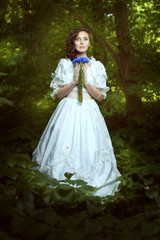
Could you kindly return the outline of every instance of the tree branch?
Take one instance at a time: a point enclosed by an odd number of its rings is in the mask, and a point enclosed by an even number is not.
[[[99,42],[103,44],[104,47],[108,49],[109,53],[110,52],[118,66],[120,65],[118,54],[115,53],[115,52],[110,46],[107,42],[107,41],[102,38],[88,23],[83,20],[83,18],[76,13],[70,8],[69,7],[65,7],[66,11],[67,10],[77,19],[92,33]]]

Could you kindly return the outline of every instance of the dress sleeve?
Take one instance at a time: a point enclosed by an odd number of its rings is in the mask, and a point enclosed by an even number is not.
[[[107,86],[106,85],[108,77],[104,66],[100,61],[96,61],[96,73],[94,79],[94,86],[99,89],[100,89],[102,94],[104,95],[104,100],[106,97],[106,92],[108,92],[110,88]]]
[[[67,60],[65,59],[61,59],[57,66],[57,67],[54,73],[51,73],[52,80],[50,86],[53,90],[52,94],[50,96],[54,98],[54,99],[56,98],[56,94],[59,89],[60,88],[66,85],[67,83]]]

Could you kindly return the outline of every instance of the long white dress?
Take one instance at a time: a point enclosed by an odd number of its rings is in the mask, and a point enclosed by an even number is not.
[[[116,181],[120,174],[117,168],[116,161],[111,141],[106,124],[97,104],[84,87],[83,90],[83,101],[82,103],[78,101],[78,89],[76,85],[68,95],[59,102],[56,109],[50,119],[41,137],[37,147],[33,153],[33,160],[40,164],[39,170],[45,172],[50,176],[59,180],[65,180],[64,172],[74,173],[71,179],[81,179],[87,182],[88,184],[98,188],[94,195],[104,196],[109,195],[113,195],[116,190],[117,192],[118,181]],[[67,59],[61,59],[54,74],[52,74],[53,79],[50,86],[55,91],[50,95],[54,98],[59,88],[73,81],[74,67],[71,61]],[[91,65],[87,67],[87,81],[100,90],[106,99],[106,92],[110,89],[106,85],[107,75],[103,64],[91,56]]]

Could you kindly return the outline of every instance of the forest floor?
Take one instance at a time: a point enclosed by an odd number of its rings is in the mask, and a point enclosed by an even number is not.
[[[37,116],[36,129],[34,127],[33,119],[26,119],[19,124],[16,124],[16,117],[12,117],[13,112],[10,110],[7,117],[7,124],[1,125],[1,135],[2,137],[0,147],[1,151],[0,174],[0,210],[1,214],[0,239],[7,240],[51,240],[55,239],[64,240],[78,239],[83,240],[101,240],[105,239],[110,240],[160,240],[160,168],[158,148],[159,144],[157,130],[159,127],[156,114],[147,114],[141,118],[136,117],[126,120],[123,126],[118,126],[110,130],[111,136],[119,169],[122,175],[120,179],[119,191],[113,196],[108,196],[104,198],[90,196],[95,189],[81,180],[72,181],[71,174],[66,174],[66,181],[58,181],[49,177],[45,174],[33,169],[36,165],[31,159],[32,152],[36,146],[44,124]],[[75,182],[77,187],[74,187]]]

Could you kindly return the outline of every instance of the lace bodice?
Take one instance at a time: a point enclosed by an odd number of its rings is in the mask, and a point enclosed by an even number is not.
[[[73,81],[74,73],[74,67],[70,59],[63,59],[65,58],[61,59],[54,73],[51,74],[52,78],[52,80],[50,86],[53,90],[53,93],[50,95],[54,98],[59,88],[60,88],[72,82]],[[109,87],[106,86],[106,82],[108,77],[104,66],[100,61],[96,61],[96,59],[92,57],[91,58],[90,62],[91,62],[90,66],[87,67],[87,81],[94,86],[99,89],[100,89],[105,99],[106,97],[106,92],[110,91],[109,90]],[[73,89],[73,90],[77,90],[78,89],[76,85]],[[82,91],[86,91],[85,87]]]

